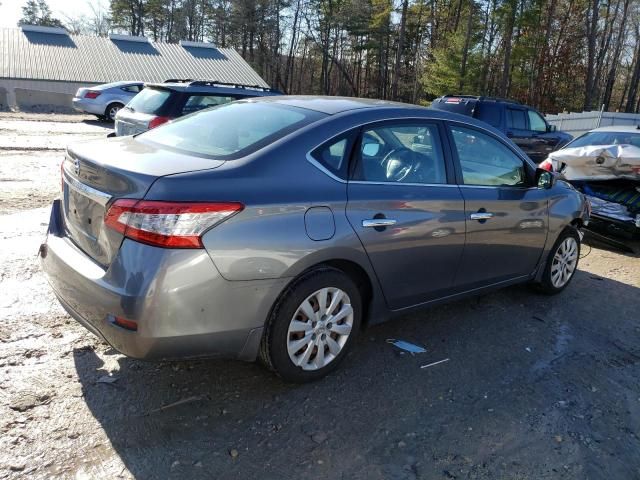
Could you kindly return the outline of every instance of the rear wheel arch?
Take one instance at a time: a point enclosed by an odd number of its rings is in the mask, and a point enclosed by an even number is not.
[[[115,119],[114,115],[113,118],[110,113],[111,109],[115,107],[118,107],[118,109],[122,109],[124,106],[123,102],[115,101],[114,102],[110,102],[107,106],[105,110],[104,117],[111,121],[115,120]]]

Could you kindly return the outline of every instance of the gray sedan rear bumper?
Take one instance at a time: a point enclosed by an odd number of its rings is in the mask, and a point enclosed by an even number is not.
[[[41,264],[58,299],[71,316],[123,354],[139,359],[177,359],[218,356],[255,360],[263,326],[271,306],[286,283],[287,279],[231,282],[222,278],[205,250],[181,250],[157,248],[125,239],[117,256],[107,269],[96,264],[67,238],[54,231],[56,222],[52,221],[46,243],[41,249]],[[126,330],[113,322],[115,316],[137,322],[137,331]]]
[[[81,112],[88,113],[96,115],[104,115],[106,106],[101,103],[98,103],[94,101],[87,100],[83,98],[73,97],[72,102],[74,109]]]

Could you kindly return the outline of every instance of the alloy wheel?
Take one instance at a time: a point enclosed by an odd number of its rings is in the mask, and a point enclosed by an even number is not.
[[[566,285],[575,271],[578,259],[578,245],[576,239],[572,237],[566,237],[559,246],[553,258],[551,269],[551,282],[555,288],[561,288]]]
[[[338,288],[328,287],[316,291],[305,299],[297,309],[289,325],[287,336],[287,350],[293,364],[305,370],[311,371],[323,368],[331,362],[339,355],[347,341],[352,330],[354,318],[354,314],[350,299],[346,292]]]

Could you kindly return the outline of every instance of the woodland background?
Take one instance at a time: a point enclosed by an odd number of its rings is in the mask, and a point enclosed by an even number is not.
[[[290,94],[320,94],[371,97],[426,104],[435,97],[446,93],[484,95],[512,98],[536,107],[545,113],[599,109],[602,104],[607,111],[640,112],[640,0],[112,0],[107,4],[92,4],[92,16],[53,18],[45,0],[29,0],[24,4],[22,23],[63,26],[73,33],[104,35],[113,32],[147,36],[155,41],[174,42],[184,40],[213,42],[218,47],[234,47],[270,85]]]

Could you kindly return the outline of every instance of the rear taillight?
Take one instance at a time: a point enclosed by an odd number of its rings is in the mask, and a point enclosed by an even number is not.
[[[134,240],[156,246],[174,248],[203,248],[201,237],[206,231],[242,210],[244,206],[237,202],[196,203],[153,201],[126,199],[121,199],[114,202],[105,216],[105,224],[111,228]]]
[[[98,98],[96,97],[100,96],[101,92],[97,91],[89,91],[85,93],[84,98],[93,99]]]
[[[167,116],[157,116],[150,120],[150,121],[148,125],[148,129],[152,129],[157,127],[171,120],[171,118]]]
[[[547,171],[552,172],[553,171],[553,167],[552,162],[550,159],[547,159],[545,160],[539,164],[539,168]]]

